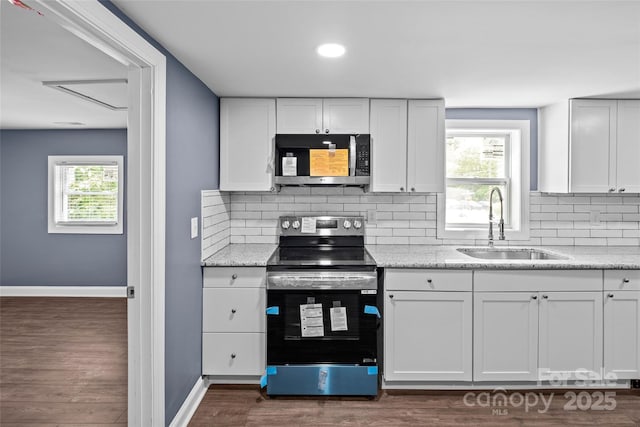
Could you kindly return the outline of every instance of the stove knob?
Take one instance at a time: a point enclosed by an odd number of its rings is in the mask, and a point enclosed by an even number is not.
[[[362,225],[361,221],[357,220],[356,219],[353,223],[354,228],[356,229],[360,229],[362,226]]]
[[[292,225],[294,229],[296,229],[300,228],[300,221],[296,220],[295,219]]]
[[[281,227],[286,230],[287,229],[290,227],[290,222],[287,220],[286,220],[282,222]]]
[[[343,224],[343,226],[345,229],[349,229],[351,226],[351,222],[349,220],[345,220]]]

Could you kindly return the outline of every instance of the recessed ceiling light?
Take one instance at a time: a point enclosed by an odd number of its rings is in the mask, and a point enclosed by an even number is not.
[[[332,43],[326,43],[328,44],[323,44],[319,46],[316,50],[319,55],[324,57],[333,58],[341,57],[345,54],[346,50],[344,46],[340,44]]]

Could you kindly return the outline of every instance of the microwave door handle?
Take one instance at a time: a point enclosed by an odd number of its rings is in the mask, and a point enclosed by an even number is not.
[[[349,149],[349,166],[350,176],[355,176],[356,160],[356,145],[355,136],[351,134],[350,138]]]

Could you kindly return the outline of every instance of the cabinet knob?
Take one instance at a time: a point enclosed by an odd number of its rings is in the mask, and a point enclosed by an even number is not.
[[[400,187],[400,191],[404,191],[404,187]]]
[[[232,310],[231,308],[231,313],[234,314],[238,311],[234,308]]]
[[[537,300],[538,296],[537,298],[537,295],[532,295],[531,298],[533,300]]]
[[[415,187],[412,187],[411,190],[413,192],[415,192]]]
[[[432,282],[432,279],[427,279],[427,283],[430,284],[432,284],[433,280]]]
[[[325,129],[325,134],[329,134],[329,129]]]
[[[393,293],[392,295],[391,293],[389,296],[390,299],[393,299],[394,297]]]
[[[631,280],[627,278],[623,278],[623,283],[629,283],[630,281]]]
[[[236,355],[237,354],[233,353],[230,355],[231,359],[235,359],[236,357]]]
[[[627,189],[624,188],[621,188],[620,187],[619,192],[623,192]]]
[[[315,129],[315,133],[318,134],[320,133],[320,129]]]
[[[548,299],[548,295],[542,295],[543,299]]]
[[[237,279],[237,274],[232,274],[232,278],[233,280]]]
[[[275,187],[271,187],[270,190],[271,192],[275,192]]]
[[[608,192],[609,191],[610,192],[614,192],[615,190],[615,188],[609,188]]]
[[[609,294],[608,295],[609,298],[614,298],[614,294],[611,293]]]

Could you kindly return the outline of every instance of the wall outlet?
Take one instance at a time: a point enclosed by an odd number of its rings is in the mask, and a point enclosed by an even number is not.
[[[375,224],[377,220],[376,214],[376,210],[372,209],[368,209],[366,213],[366,219],[369,224]]]
[[[198,217],[195,217],[191,218],[191,239],[193,239],[197,238],[199,233],[198,230]]]
[[[593,225],[601,225],[600,211],[598,210],[592,210],[590,213],[590,224]]]

